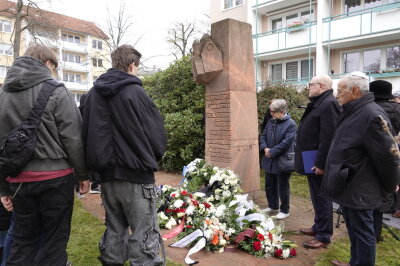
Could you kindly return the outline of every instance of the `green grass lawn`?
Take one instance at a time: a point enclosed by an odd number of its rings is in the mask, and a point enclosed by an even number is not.
[[[94,266],[101,265],[97,258],[99,256],[98,245],[101,236],[105,229],[104,222],[85,211],[81,202],[78,198],[75,202],[72,220],[72,225],[70,238],[67,250],[69,259],[73,264],[75,266]],[[167,260],[167,266],[179,266],[180,264]],[[129,266],[129,263],[125,264]]]

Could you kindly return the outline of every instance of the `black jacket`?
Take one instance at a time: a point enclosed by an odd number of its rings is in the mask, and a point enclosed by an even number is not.
[[[166,135],[162,118],[158,110],[143,88],[140,79],[117,69],[111,68],[97,79],[93,87],[87,95],[83,108],[83,136],[87,162],[90,169],[98,172],[103,182],[113,179],[120,179],[138,183],[154,183],[154,171],[158,170],[157,161],[161,159],[166,147]]]
[[[400,131],[400,104],[396,102],[385,100],[379,100],[375,99],[375,102],[380,106],[381,106],[386,113],[392,125],[395,135],[398,135]]]
[[[277,174],[282,174],[283,172],[279,168],[277,160],[279,156],[283,155],[289,151],[293,151],[293,144],[295,140],[296,134],[296,124],[289,114],[281,119],[270,119],[267,124],[260,138],[260,150],[263,154],[261,167],[268,173]],[[267,158],[264,153],[264,148],[270,148],[271,158]]]
[[[392,137],[384,131],[382,125],[378,116],[382,116],[386,121],[390,121],[383,109],[374,102],[374,98],[371,93],[355,101],[345,104],[334,135],[327,159],[324,177],[321,188],[321,194],[325,195],[334,201],[349,208],[360,209],[374,209],[381,206],[383,199],[383,189],[387,192],[393,192],[396,185],[399,181],[399,158],[390,150],[397,147]]]
[[[313,97],[308,105],[301,119],[297,133],[297,137],[295,159],[295,171],[301,174],[304,174],[304,169],[302,156],[302,152],[305,151],[318,150],[315,163],[314,165],[320,169],[324,169],[327,155],[333,134],[335,130],[340,111],[340,108],[335,97],[333,95],[333,90],[329,90],[316,97]]]

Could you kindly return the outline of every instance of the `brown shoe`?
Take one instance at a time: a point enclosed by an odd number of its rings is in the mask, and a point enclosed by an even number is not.
[[[400,211],[397,211],[393,213],[392,216],[392,217],[396,218],[400,218]]]
[[[350,264],[345,262],[343,262],[336,260],[332,260],[331,263],[332,265],[339,266],[350,266]]]
[[[307,241],[303,243],[304,247],[307,248],[312,249],[316,249],[328,246],[328,244],[326,243],[321,242],[315,239],[314,239]]]
[[[301,229],[299,230],[301,234],[311,236],[313,236],[317,233],[315,232],[310,228],[311,229]]]

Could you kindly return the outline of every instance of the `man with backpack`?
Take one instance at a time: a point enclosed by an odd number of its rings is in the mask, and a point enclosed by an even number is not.
[[[0,190],[1,202],[8,211],[13,211],[15,225],[13,236],[13,243],[6,265],[38,265],[43,266],[66,265],[67,261],[66,247],[69,238],[72,212],[74,199],[74,170],[80,178],[80,193],[87,193],[89,186],[87,179],[88,171],[85,164],[81,135],[81,119],[79,111],[71,94],[63,85],[56,82],[52,77],[58,65],[58,61],[53,51],[45,46],[37,44],[31,44],[27,49],[24,55],[16,59],[7,74],[4,85],[0,91],[0,131],[1,147]],[[22,168],[11,175],[4,170],[10,165],[6,163],[8,154],[2,151],[10,148],[4,138],[10,141],[10,132],[19,127],[28,120],[37,121],[35,126],[31,123],[29,127],[38,127],[35,136],[36,143],[33,154]],[[34,105],[36,113],[32,115]],[[22,157],[27,154],[18,154]],[[37,108],[38,104],[43,108]]]

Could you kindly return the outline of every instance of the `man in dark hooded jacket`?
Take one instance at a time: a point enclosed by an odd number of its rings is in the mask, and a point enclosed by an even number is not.
[[[112,68],[98,78],[87,96],[83,110],[83,137],[86,150],[87,162],[90,169],[99,173],[102,183],[102,198],[106,213],[106,224],[107,228],[100,244],[100,259],[103,265],[123,265],[129,258],[131,265],[160,265],[164,263],[164,259],[159,256],[163,246],[156,218],[155,202],[156,192],[154,173],[158,169],[157,161],[161,159],[166,147],[166,135],[162,118],[154,104],[142,87],[140,79],[136,77],[140,60],[141,54],[130,45],[122,45],[112,52]],[[128,235],[128,227],[132,230],[132,235]]]
[[[87,179],[88,170],[85,164],[81,133],[81,119],[79,111],[72,96],[64,86],[59,86],[54,90],[47,103],[38,128],[37,139],[34,156],[16,177],[12,178],[0,179],[0,187],[1,201],[6,209],[13,212],[14,220],[13,242],[6,265],[41,265],[45,266],[66,265],[67,261],[66,247],[69,237],[74,198],[74,171],[82,180]],[[31,44],[27,49],[24,55],[16,59],[7,74],[4,85],[0,91],[0,139],[22,123],[28,116],[41,90],[46,82],[53,79],[52,75],[59,64],[57,58],[51,49],[39,44]],[[80,181],[80,193],[87,193],[89,186],[89,181]]]

